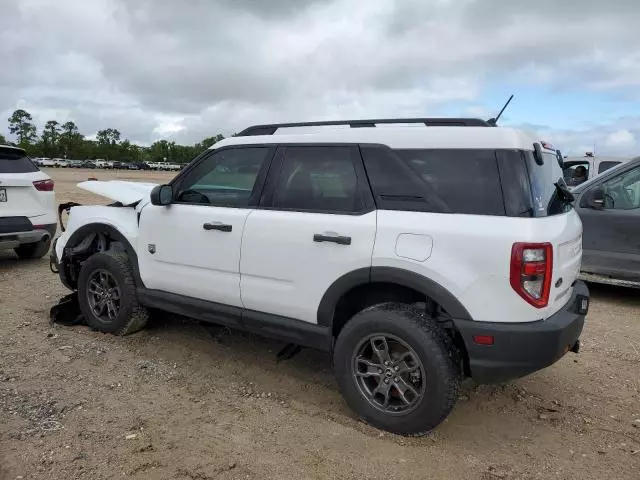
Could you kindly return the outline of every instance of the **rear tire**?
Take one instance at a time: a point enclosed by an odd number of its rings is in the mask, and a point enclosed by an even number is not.
[[[14,247],[14,251],[19,258],[24,260],[27,259],[38,259],[44,257],[49,251],[51,244],[51,238],[48,241],[42,242],[23,244],[15,248]]]
[[[92,255],[82,266],[78,280],[78,299],[80,308],[87,323],[91,328],[103,332],[118,335],[126,335],[138,331],[146,325],[149,315],[147,309],[138,303],[135,281],[127,254],[119,251],[106,251]]]
[[[418,436],[426,434],[443,422],[450,413],[457,399],[459,380],[455,365],[450,356],[446,333],[421,311],[406,304],[386,303],[365,309],[354,316],[345,326],[338,336],[334,351],[334,367],[340,388],[347,403],[363,421],[377,428],[407,436]]]

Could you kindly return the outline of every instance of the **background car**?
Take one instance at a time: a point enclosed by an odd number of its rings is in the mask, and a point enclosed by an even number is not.
[[[23,149],[0,144],[0,250],[13,249],[20,258],[42,258],[48,251],[57,227],[55,196],[53,191],[54,183],[49,176],[42,172],[27,156]]]
[[[596,157],[591,152],[587,152],[584,157],[568,157],[563,160],[563,175],[568,187],[573,188],[588,180],[593,178],[622,163],[628,162],[630,158],[614,157]],[[583,170],[584,176],[578,174]]]
[[[576,198],[574,205],[581,218],[583,226],[583,241],[582,278],[593,282],[636,287],[640,286],[640,156],[615,167],[575,188],[572,192]]]

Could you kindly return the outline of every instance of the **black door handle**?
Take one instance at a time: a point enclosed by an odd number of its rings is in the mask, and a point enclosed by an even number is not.
[[[204,223],[202,227],[206,230],[216,230],[224,232],[231,232],[232,230],[232,225],[214,222],[212,223]]]
[[[351,237],[346,236],[332,235],[318,234],[314,234],[313,239],[314,242],[330,242],[342,245],[351,245]]]

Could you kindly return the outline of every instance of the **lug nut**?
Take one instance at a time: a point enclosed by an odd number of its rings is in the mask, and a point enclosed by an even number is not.
[[[388,384],[389,383],[389,379],[387,378],[385,378],[384,381],[385,384]]]
[[[395,366],[394,369],[396,372],[399,371],[399,367],[397,366]]]
[[[380,374],[384,373],[383,372],[383,371],[380,367],[378,370],[379,375]]]

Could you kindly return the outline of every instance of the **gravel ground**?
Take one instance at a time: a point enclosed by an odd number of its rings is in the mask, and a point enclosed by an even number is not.
[[[477,386],[468,381],[451,416],[437,431],[423,438],[405,438],[377,431],[357,421],[338,393],[327,354],[307,350],[290,360],[276,364],[276,354],[283,344],[220,328],[205,328],[187,319],[167,318],[134,335],[120,338],[93,332],[89,328],[50,326],[47,311],[67,291],[49,270],[47,260],[19,262],[10,251],[0,254],[0,479],[107,479],[116,478],[157,479],[325,479],[407,479],[637,479],[640,468],[640,296],[634,291],[592,286],[592,306],[583,335],[583,348],[579,355],[570,354],[548,369],[502,386]],[[52,170],[59,201],[101,201],[74,187],[89,176],[145,179],[162,182],[170,173]]]

